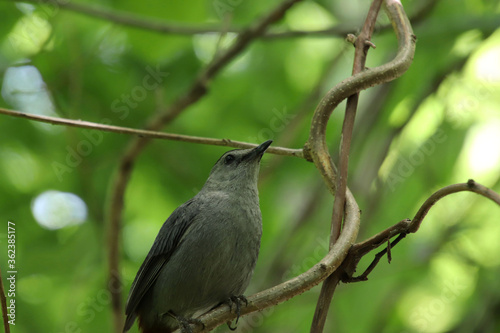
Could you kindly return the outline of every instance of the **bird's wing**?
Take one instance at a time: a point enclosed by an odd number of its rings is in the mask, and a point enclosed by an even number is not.
[[[131,327],[136,316],[135,311],[144,296],[157,279],[158,275],[162,268],[168,261],[180,242],[187,229],[192,223],[198,213],[198,209],[192,205],[193,200],[191,199],[176,209],[166,221],[160,230],[152,247],[145,260],[141,266],[132,284],[127,301],[126,308],[126,313],[127,317],[125,325],[125,331]]]

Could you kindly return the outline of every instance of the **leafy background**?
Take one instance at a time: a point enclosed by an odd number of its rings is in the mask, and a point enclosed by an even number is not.
[[[349,184],[363,211],[359,241],[413,214],[428,196],[438,188],[471,178],[500,192],[500,6],[497,0],[443,0],[439,1],[404,1],[418,39],[414,63],[404,76],[394,82],[362,93],[352,148]],[[7,220],[16,222],[17,257],[16,324],[12,332],[99,332],[111,330],[110,296],[107,287],[107,222],[110,188],[119,161],[130,138],[124,135],[50,125],[0,116],[0,188],[2,220],[0,262],[5,283]],[[211,60],[216,49],[230,44],[234,34],[174,35],[130,27],[60,8],[54,3],[39,5],[1,0],[0,38],[1,106],[26,112],[139,128],[188,88],[199,70]],[[500,210],[491,202],[469,193],[447,196],[432,209],[419,232],[408,237],[393,250],[391,266],[384,260],[365,283],[341,285],[335,296],[325,331],[354,332],[494,332],[499,330]],[[167,126],[167,132],[230,139],[259,143],[272,138],[277,145],[299,148],[305,143],[314,106],[329,88],[351,74],[353,50],[340,36],[313,36],[256,40],[210,83],[210,92]],[[264,227],[260,258],[248,294],[270,287],[307,270],[327,252],[330,215],[333,201],[312,164],[299,159],[266,155],[263,160],[260,188]],[[194,195],[202,186],[214,161],[226,150],[220,147],[154,140],[138,158],[126,193],[122,252],[123,298],[163,221],[180,204]],[[189,26],[226,25],[242,28],[276,5],[278,1],[146,1],[97,1],[79,2]],[[366,15],[368,0],[337,1],[306,1],[295,5],[273,31],[322,29],[338,25],[356,30]],[[316,288],[272,309],[249,315],[239,325],[239,332],[307,332],[320,288]],[[396,40],[390,29],[380,29],[372,38],[377,47],[369,52],[367,67],[383,64],[395,54]],[[342,112],[338,109],[332,117],[328,135],[332,147],[338,147]],[[162,72],[155,89],[140,89],[152,69]],[[36,220],[33,214],[37,197],[52,190],[41,205],[45,209]],[[65,192],[78,196],[69,202]],[[41,225],[40,219],[52,224],[51,228]],[[381,16],[380,28],[389,21]],[[369,264],[370,255],[361,264]]]

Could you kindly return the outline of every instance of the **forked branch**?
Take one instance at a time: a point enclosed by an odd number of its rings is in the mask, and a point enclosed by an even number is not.
[[[390,250],[402,239],[408,234],[417,232],[423,220],[433,205],[438,201],[448,195],[459,192],[468,191],[478,194],[493,201],[500,207],[500,195],[488,188],[471,179],[466,183],[462,183],[450,185],[440,189],[431,195],[422,205],[416,214],[413,220],[405,219],[364,241],[353,245],[348,256],[342,266],[342,281],[347,283],[351,282],[366,281],[371,272],[386,253],[390,254]],[[373,250],[386,243],[391,244],[376,255],[369,267],[360,275],[355,277],[353,275],[361,258]],[[397,235],[397,237],[394,241],[390,242],[390,240]]]

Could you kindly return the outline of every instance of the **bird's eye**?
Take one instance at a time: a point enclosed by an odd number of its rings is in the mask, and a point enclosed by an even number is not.
[[[225,164],[230,164],[235,160],[235,156],[231,154],[230,154],[226,156],[225,159]]]

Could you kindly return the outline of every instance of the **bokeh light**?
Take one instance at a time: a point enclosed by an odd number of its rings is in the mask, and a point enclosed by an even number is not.
[[[49,190],[37,196],[32,203],[32,212],[35,219],[42,227],[53,230],[63,228],[68,226],[82,224],[87,219],[87,207],[84,201],[76,195],[72,193],[62,192],[53,190]]]

